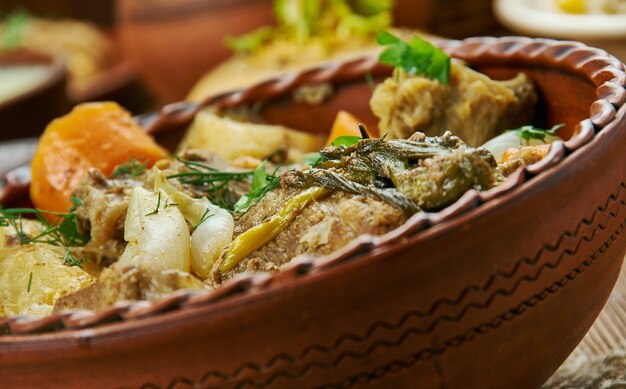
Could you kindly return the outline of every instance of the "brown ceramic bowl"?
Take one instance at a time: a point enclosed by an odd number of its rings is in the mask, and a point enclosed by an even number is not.
[[[492,387],[537,388],[551,375],[582,338],[602,308],[616,280],[626,248],[626,152],[626,77],[623,64],[604,52],[575,43],[521,38],[481,38],[443,44],[452,55],[463,59],[477,69],[496,78],[507,78],[523,70],[536,82],[540,96],[538,126],[566,122],[565,142],[555,142],[545,160],[512,174],[504,185],[486,192],[471,191],[441,213],[416,214],[403,226],[382,237],[362,236],[339,252],[326,257],[295,259],[286,271],[273,275],[244,275],[213,292],[179,292],[156,303],[124,302],[99,313],[80,311],[66,312],[41,320],[23,317],[0,319],[0,376],[5,386],[121,387],[138,388],[345,388]],[[326,123],[337,101],[346,101],[345,109],[352,110],[364,102],[363,75],[368,71],[380,76],[389,71],[370,58],[273,79],[249,89],[215,97],[206,102],[229,106],[267,99],[277,121],[287,120],[296,108],[281,97],[300,84],[332,80],[338,92],[318,114],[319,123]],[[183,104],[167,106],[151,125],[151,131],[168,131],[189,121],[197,107]]]
[[[65,95],[66,79],[65,63],[61,58],[28,51],[17,51],[8,53],[0,53],[0,68],[32,67],[33,66],[45,68],[45,72],[36,82],[7,100],[0,101],[0,140],[4,140],[39,135],[51,120],[65,113],[70,106]]]

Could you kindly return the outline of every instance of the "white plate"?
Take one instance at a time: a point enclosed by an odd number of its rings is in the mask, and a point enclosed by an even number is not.
[[[494,0],[494,11],[499,21],[514,31],[529,35],[542,36],[565,39],[585,40],[626,39],[626,14],[615,15],[599,14],[569,14],[558,10],[553,0]]]

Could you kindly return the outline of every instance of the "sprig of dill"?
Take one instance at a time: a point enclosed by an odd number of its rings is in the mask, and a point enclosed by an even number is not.
[[[116,178],[114,177],[126,176],[130,178],[135,177],[144,173],[148,162],[140,162],[136,159],[132,159],[118,166],[117,166],[111,174],[110,177]]]
[[[43,210],[32,208],[13,208],[5,209],[0,206],[0,226],[9,227],[13,228],[21,245],[37,243],[48,244],[67,248],[63,259],[63,263],[73,266],[80,266],[87,260],[84,258],[76,258],[68,247],[74,247],[83,246],[90,241],[90,237],[81,233],[79,228],[78,219],[75,209],[83,204],[81,200],[72,197],[73,209],[68,213],[62,213]],[[29,236],[24,230],[24,215],[29,215],[35,218],[43,226],[43,230],[33,236]],[[45,216],[50,214],[56,218],[52,223]]]
[[[215,214],[213,214],[210,213],[210,208],[206,208],[206,209],[198,223],[194,226],[193,227],[194,231],[197,228],[207,220]]]
[[[217,169],[200,162],[188,160],[177,157],[177,160],[184,164],[190,170],[188,171],[172,174],[167,176],[168,179],[176,178],[180,183],[191,185],[204,192],[211,202],[223,208],[232,212],[236,200],[233,200],[234,194],[229,186],[233,181],[242,182],[248,179],[254,175],[255,170],[241,171],[226,171]]]

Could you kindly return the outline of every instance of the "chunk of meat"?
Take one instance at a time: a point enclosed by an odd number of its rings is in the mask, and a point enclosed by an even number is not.
[[[97,259],[106,264],[112,263],[122,254],[126,246],[124,239],[124,225],[131,194],[134,188],[139,186],[150,190],[154,190],[154,176],[151,170],[135,176],[124,174],[114,177],[106,177],[99,169],[91,168],[74,193],[74,197],[82,201],[83,205],[78,207],[76,211],[82,233],[91,235],[91,240],[87,245],[101,253]],[[229,171],[237,170],[210,152],[196,151],[190,151],[182,154],[183,159],[202,163],[217,169]],[[234,203],[243,193],[247,193],[250,186],[249,182],[231,181],[220,194],[220,199],[225,199]],[[157,161],[156,166],[167,176],[178,173],[190,171],[188,167],[179,160],[171,159]],[[181,190],[193,197],[200,198],[206,195],[205,188],[186,184],[179,185]]]
[[[235,269],[220,276],[217,263],[209,284],[216,285],[240,272],[278,271],[297,255],[307,254],[319,256],[329,254],[343,247],[358,236],[363,234],[382,235],[403,224],[409,216],[402,211],[374,198],[340,192],[334,192],[326,197],[311,203],[273,240],[243,259]],[[236,236],[266,220],[277,212],[287,200],[300,191],[289,189],[280,189],[269,193],[237,221],[235,232]]]
[[[98,311],[108,307],[119,301],[128,300],[142,300],[155,301],[176,290],[183,289],[206,289],[205,285],[188,273],[175,270],[161,270],[154,268],[121,264],[117,263],[103,270],[95,283],[87,287],[58,299],[54,307],[55,312],[65,309],[89,309]]]
[[[483,190],[495,186],[498,181],[498,176],[494,174],[494,169],[477,149],[465,150],[459,149],[445,155],[439,155],[423,160],[417,167],[392,176],[392,180],[397,190],[413,198],[422,209],[433,210],[438,210],[450,204],[456,200],[469,189]]]
[[[430,136],[440,136],[449,129],[471,146],[476,147],[497,135],[504,129],[513,128],[531,122],[533,107],[537,99],[532,81],[523,73],[508,81],[495,81],[462,65],[459,61],[453,60],[451,66],[450,81],[445,85],[435,80],[419,76],[412,76],[402,70],[396,69],[394,75],[377,86],[370,102],[371,109],[379,119],[379,127],[382,133],[386,133],[393,138],[407,138],[415,132],[420,131]]]

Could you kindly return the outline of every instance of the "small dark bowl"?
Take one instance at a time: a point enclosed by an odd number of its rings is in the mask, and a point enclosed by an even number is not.
[[[538,388],[556,369],[584,336],[607,300],[618,275],[626,249],[626,75],[623,64],[605,52],[576,43],[524,38],[482,38],[441,43],[452,54],[492,77],[506,79],[523,70],[536,82],[540,96],[538,125],[566,124],[565,141],[554,143],[546,159],[512,174],[502,186],[483,192],[470,191],[443,212],[415,214],[405,225],[383,236],[360,236],[341,251],[325,257],[299,257],[286,270],[274,275],[243,275],[213,292],[178,292],[158,302],[122,302],[102,312],[67,311],[42,319],[19,317],[0,319],[0,377],[6,386],[37,387],[62,382],[64,387],[130,387],[153,388],[196,387],[219,388],[416,388],[421,387]],[[203,103],[227,107],[263,100],[274,121],[292,120],[294,112],[309,113],[289,103],[288,94],[303,83],[332,82],[338,93],[317,114],[318,124],[333,118],[339,100],[347,102],[340,108],[357,113],[367,99],[365,73],[382,76],[390,71],[373,58],[364,58],[274,78],[248,89],[216,96]],[[151,132],[163,134],[188,124],[200,105],[180,104],[167,106],[158,116],[145,118]]]
[[[59,57],[54,57],[44,54],[27,51],[18,51],[7,53],[0,53],[0,66],[39,65],[49,66],[49,74],[40,83],[9,100],[0,103],[0,140],[20,138],[39,135],[51,120],[67,112],[69,105],[66,95],[66,71],[64,61]]]

